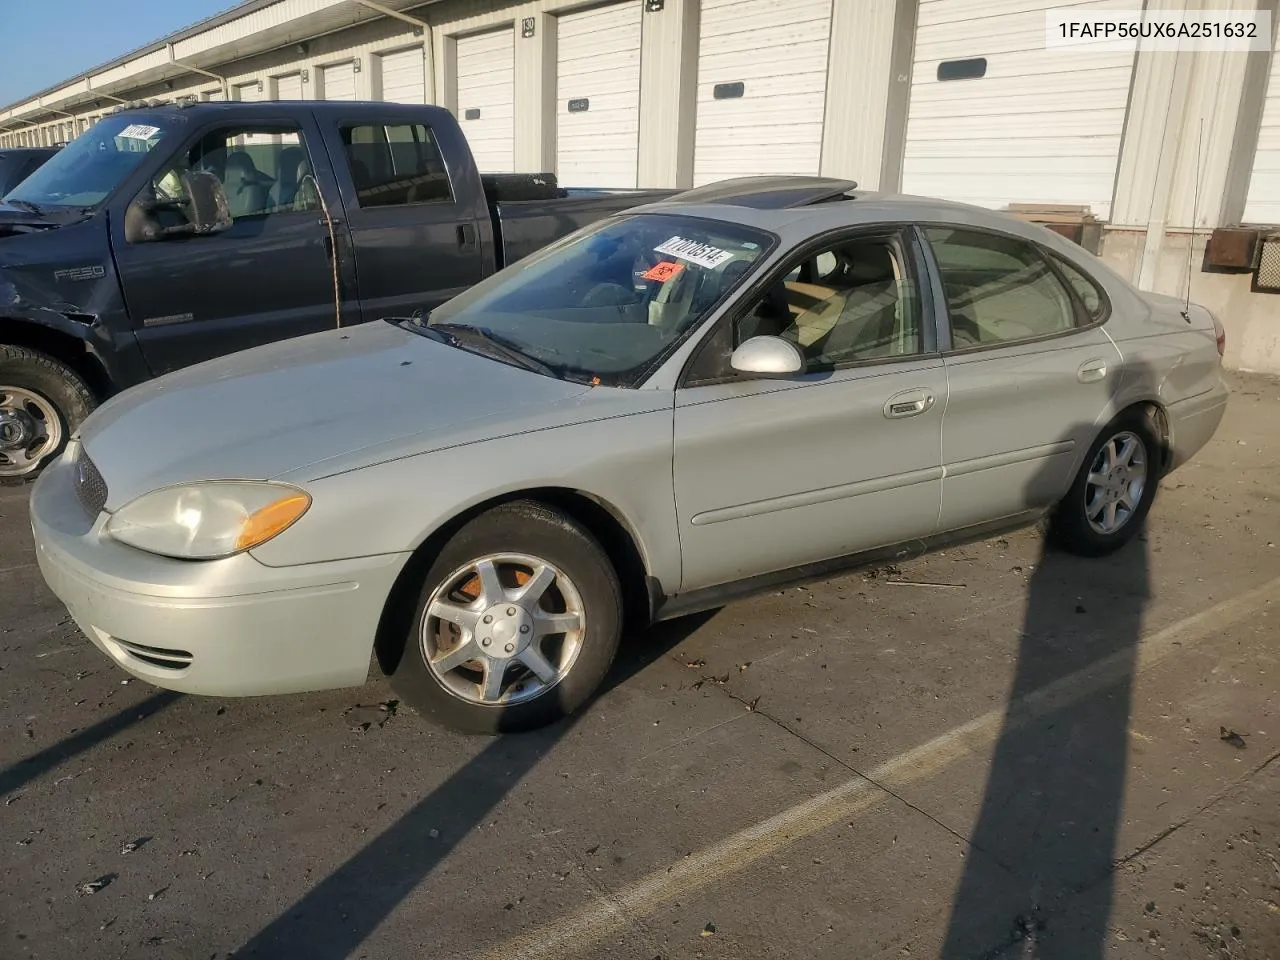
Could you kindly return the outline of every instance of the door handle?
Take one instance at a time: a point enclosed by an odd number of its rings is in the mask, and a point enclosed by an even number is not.
[[[919,388],[901,392],[893,396],[885,403],[883,411],[886,418],[899,419],[920,415],[928,411],[934,404],[936,399],[934,393],[925,389]]]
[[[459,247],[463,250],[469,250],[474,248],[476,243],[476,234],[474,226],[468,222],[457,226],[457,238]]]
[[[1091,383],[1101,381],[1106,377],[1108,369],[1107,361],[1101,359],[1091,359],[1080,365],[1077,371],[1078,381],[1082,383]]]

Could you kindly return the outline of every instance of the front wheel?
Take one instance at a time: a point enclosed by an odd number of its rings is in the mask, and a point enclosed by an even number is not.
[[[1090,448],[1068,493],[1058,506],[1050,522],[1049,534],[1064,550],[1084,556],[1101,556],[1119,549],[1138,532],[1154,501],[1160,477],[1161,445],[1149,419],[1139,411],[1130,411],[1121,415],[1103,430]]]
[[[15,484],[33,479],[45,465],[61,453],[70,437],[94,407],[94,397],[85,382],[70,367],[47,355],[20,347],[0,345],[0,484]]]
[[[406,702],[432,721],[464,732],[489,734],[537,728],[576,711],[600,685],[615,655],[621,634],[622,606],[620,585],[607,555],[590,533],[570,518],[531,501],[503,505],[468,522],[441,550],[426,576],[402,654],[389,680]]]

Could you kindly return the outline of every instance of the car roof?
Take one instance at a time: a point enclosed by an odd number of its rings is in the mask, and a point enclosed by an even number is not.
[[[1087,251],[1047,228],[1004,212],[959,202],[900,193],[858,189],[852,181],[814,177],[773,177],[730,180],[676,194],[670,198],[622,212],[676,214],[739,224],[776,233],[787,247],[822,233],[847,227],[899,224],[942,224],[998,231],[1033,241],[1079,261]]]
[[[216,115],[222,113],[234,113],[238,116],[279,116],[282,108],[300,108],[322,115],[362,113],[382,113],[388,115],[411,114],[421,117],[425,113],[448,113],[445,108],[433,105],[408,104],[380,101],[318,100],[212,101],[141,101],[124,105],[106,115],[111,116],[134,112],[157,114],[172,113],[185,116],[196,115]]]

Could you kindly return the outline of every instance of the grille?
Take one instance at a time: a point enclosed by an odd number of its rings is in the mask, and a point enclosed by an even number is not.
[[[1254,277],[1253,291],[1260,292],[1280,293],[1280,236],[1268,236],[1263,238]]]
[[[153,647],[122,640],[118,638],[112,638],[128,657],[152,666],[173,670],[184,670],[191,666],[193,656],[190,652],[178,649]]]
[[[108,494],[107,485],[96,467],[82,447],[75,462],[74,486],[76,495],[82,505],[92,516],[97,517],[104,509]]]

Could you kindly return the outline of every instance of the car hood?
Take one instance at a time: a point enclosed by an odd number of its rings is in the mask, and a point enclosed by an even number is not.
[[[67,225],[69,223],[85,219],[87,215],[84,211],[77,209],[61,208],[45,211],[39,214],[0,199],[0,238],[35,232],[40,232]]]
[[[94,412],[81,427],[80,440],[108,485],[107,510],[113,510],[148,491],[171,484],[208,479],[271,479],[288,473],[297,478],[308,464],[341,460],[349,468],[362,462],[357,451],[397,448],[401,454],[425,452],[448,444],[464,425],[483,419],[513,418],[569,401],[592,388],[544,376],[455,348],[383,321],[271,344],[190,367],[125,391]]]

